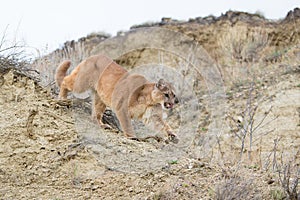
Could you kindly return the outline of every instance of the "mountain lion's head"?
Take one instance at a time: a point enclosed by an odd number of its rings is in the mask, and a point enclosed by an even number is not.
[[[158,102],[162,104],[163,108],[167,109],[171,109],[175,106],[174,105],[179,103],[179,101],[175,94],[175,90],[173,86],[168,82],[167,82],[162,79],[161,79],[155,84],[155,88],[152,93],[152,97],[155,102]]]

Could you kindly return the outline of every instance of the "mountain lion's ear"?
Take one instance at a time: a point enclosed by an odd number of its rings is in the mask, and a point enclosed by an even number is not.
[[[156,87],[161,90],[166,86],[166,84],[164,80],[162,79],[161,79],[156,83]]]

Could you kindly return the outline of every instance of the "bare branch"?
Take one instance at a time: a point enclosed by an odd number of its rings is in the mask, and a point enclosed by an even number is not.
[[[265,114],[263,118],[260,122],[255,128],[254,126],[253,132],[255,132],[262,124],[266,118],[269,114],[272,109],[272,105],[266,113],[265,111]]]

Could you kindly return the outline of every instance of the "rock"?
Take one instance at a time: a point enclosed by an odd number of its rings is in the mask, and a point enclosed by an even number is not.
[[[296,8],[293,10],[289,11],[287,15],[284,20],[285,21],[289,21],[293,20],[300,19],[300,8],[296,7],[298,8]]]

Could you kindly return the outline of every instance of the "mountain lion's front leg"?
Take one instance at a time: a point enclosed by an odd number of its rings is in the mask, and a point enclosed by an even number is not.
[[[135,136],[131,122],[131,119],[129,113],[128,114],[128,109],[121,109],[116,111],[116,115],[119,121],[123,132],[126,137],[129,138],[133,139],[136,138],[136,134]]]
[[[159,104],[158,104],[151,107],[147,108],[146,113],[146,115],[144,119],[144,123],[154,130],[164,132],[165,134],[172,142],[177,143],[178,143],[178,139],[176,135],[173,131],[171,127],[163,120],[162,115],[163,114],[161,105]]]

